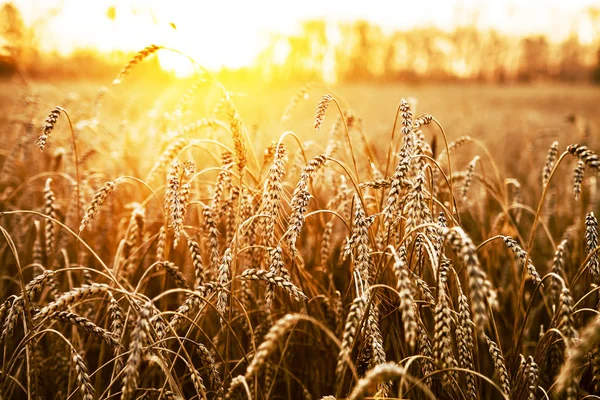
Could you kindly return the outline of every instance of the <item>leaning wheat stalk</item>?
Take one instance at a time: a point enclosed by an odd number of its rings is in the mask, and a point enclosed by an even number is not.
[[[91,383],[89,374],[86,366],[83,359],[75,349],[72,349],[72,358],[75,368],[77,375],[77,380],[84,400],[94,400],[94,389]]]
[[[130,399],[137,387],[139,375],[139,368],[142,361],[145,346],[150,328],[151,304],[147,302],[141,309],[135,326],[131,333],[129,349],[129,356],[123,371],[123,383],[122,400],[126,400]]]
[[[163,47],[153,44],[146,47],[138,52],[134,56],[117,75],[112,84],[114,86],[119,85],[124,79],[131,71],[134,67],[142,61],[158,51]]]
[[[385,363],[378,365],[368,372],[365,377],[358,381],[356,385],[348,397],[348,400],[360,400],[364,399],[366,393],[369,389],[374,387],[379,383],[391,380],[405,375],[407,371],[393,363]]]
[[[80,224],[79,231],[80,233],[84,230],[88,223],[93,220],[100,207],[104,202],[110,193],[115,189],[116,185],[116,181],[109,181],[104,184],[98,191],[94,196],[90,204],[86,210]]]
[[[44,307],[37,312],[34,317],[34,320],[40,320],[62,309],[72,305],[87,297],[104,293],[108,291],[109,289],[108,285],[99,283],[93,283],[90,285],[83,285],[63,294],[53,302]]]
[[[365,299],[361,296],[359,296],[354,299],[347,316],[343,334],[340,352],[338,356],[336,370],[336,378],[341,381],[344,368],[351,354],[352,347],[359,334],[361,324],[364,313],[365,305]]]
[[[118,339],[114,334],[98,326],[86,318],[67,311],[58,311],[50,316],[50,318],[64,321],[72,325],[77,326],[94,335],[100,338],[110,345],[116,347],[120,346]]]
[[[37,139],[36,144],[40,151],[43,151],[51,133],[52,133],[60,115],[63,110],[61,107],[55,107],[50,113],[47,118],[43,127],[42,126],[43,134]]]
[[[561,369],[556,382],[556,392],[560,394],[571,389],[578,384],[580,372],[588,362],[588,354],[592,349],[597,348],[600,344],[600,319],[597,318],[582,330],[580,343],[569,348],[569,355]]]
[[[291,282],[283,277],[268,271],[251,268],[244,271],[241,276],[241,279],[265,281],[282,289],[293,299],[297,301],[308,300],[307,296],[297,287]]]
[[[322,98],[318,104],[315,115],[314,124],[314,129],[319,131],[323,123],[325,116],[327,110],[330,104],[333,99],[331,95],[327,94],[322,97]]]
[[[258,373],[265,364],[268,356],[274,351],[277,346],[277,342],[300,318],[300,316],[295,314],[287,314],[273,325],[266,335],[264,340],[257,349],[255,354],[251,362],[248,366],[244,375],[240,375],[232,380],[226,398],[231,398],[237,389],[245,382],[249,381],[252,376]]]
[[[45,228],[46,250],[46,254],[48,258],[53,254],[55,242],[55,237],[54,232],[55,228],[55,224],[53,220],[55,220],[57,215],[56,210],[55,197],[54,192],[51,187],[52,179],[48,178],[45,185],[44,190],[44,213],[50,218],[45,220]]]

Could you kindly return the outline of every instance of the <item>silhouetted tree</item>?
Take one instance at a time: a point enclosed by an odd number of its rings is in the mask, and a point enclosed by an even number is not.
[[[600,31],[600,7],[590,7],[587,9],[587,13],[592,23],[597,36]],[[592,74],[592,78],[595,82],[600,83],[600,47],[599,45],[596,55],[597,53],[596,60],[597,58],[596,66]]]
[[[560,77],[561,79],[570,80],[576,80],[582,77],[585,73],[585,72],[581,64],[581,48],[578,37],[573,34],[568,39],[563,42],[561,46]]]
[[[0,75],[12,74],[16,69],[16,64],[22,55],[24,46],[25,26],[23,20],[19,11],[15,5],[11,3],[5,3],[0,10],[0,40],[1,52],[5,56],[0,58]]]
[[[522,40],[521,45],[522,49],[521,62],[520,78],[527,81],[544,77],[547,75],[548,69],[549,46],[546,37],[540,35],[538,36],[528,37]]]

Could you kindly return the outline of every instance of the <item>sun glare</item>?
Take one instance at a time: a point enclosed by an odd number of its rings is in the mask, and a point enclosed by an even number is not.
[[[99,0],[92,2],[73,0],[12,0],[22,11],[26,23],[33,25],[43,22],[43,33],[39,39],[40,48],[47,52],[68,55],[79,49],[91,49],[100,53],[119,52],[135,52],[150,44],[164,45],[187,54],[202,66],[212,70],[224,68],[234,69],[255,66],[263,52],[270,48],[272,55],[268,62],[283,67],[299,48],[291,46],[287,38],[301,33],[303,21],[316,20],[325,21],[327,45],[322,50],[323,74],[328,82],[336,79],[336,46],[348,38],[339,30],[339,24],[362,20],[381,27],[383,32],[431,26],[449,32],[459,24],[473,24],[482,29],[490,29],[510,35],[546,34],[550,40],[563,40],[574,33],[582,44],[592,44],[599,35],[585,11],[589,0],[574,0],[570,2],[550,1],[547,7],[541,7],[545,0],[534,0],[518,7],[510,0],[500,0],[493,6],[485,6],[482,0],[445,1],[425,0],[417,5],[403,5],[403,13],[396,13],[395,6],[384,0],[373,0],[367,4],[307,0],[300,6],[289,7],[275,0],[257,0],[250,2],[227,0],[210,3],[173,0],[166,2],[159,0]],[[179,77],[186,77],[194,72],[194,67],[185,57],[169,52],[160,52],[158,56],[161,68]],[[416,59],[411,62],[417,72],[427,70],[427,61]],[[470,73],[464,65],[453,65],[452,69],[460,75]],[[472,10],[463,12],[463,19],[452,17],[461,10]],[[537,13],[534,19],[531,14],[534,7]],[[477,14],[477,20],[467,17]]]
[[[158,53],[158,58],[161,68],[166,71],[174,74],[178,78],[183,78],[191,76],[194,72],[195,68],[192,62],[187,58],[177,53],[167,51],[163,51]]]
[[[288,42],[284,40],[278,40],[274,47],[273,52],[273,62],[278,65],[283,65],[286,61],[288,56],[292,49]]]

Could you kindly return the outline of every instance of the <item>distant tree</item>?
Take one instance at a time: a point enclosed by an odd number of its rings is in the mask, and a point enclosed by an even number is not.
[[[50,7],[45,7],[41,17],[33,21],[30,21],[28,25],[25,24],[19,9],[13,2],[8,2],[0,5],[0,54],[4,54],[2,62],[4,66],[10,65],[10,73],[15,71],[17,64],[22,72],[26,71],[31,74],[40,73],[45,67],[40,61],[42,56],[39,51],[40,40],[45,32],[46,24],[52,20],[60,12],[62,4],[54,4]],[[46,6],[48,2],[40,2],[41,5]]]
[[[18,58],[23,49],[26,29],[20,12],[14,4],[9,2],[9,3],[4,4],[0,10],[0,35],[4,40],[4,50],[9,53],[13,57]]]
[[[349,45],[350,49],[349,61],[347,65],[346,72],[344,78],[349,81],[366,79],[370,77],[370,73],[368,63],[371,59],[372,47],[370,41],[370,33],[371,25],[366,21],[358,21],[348,27],[349,34],[348,38],[350,41]]]
[[[19,10],[11,3],[5,3],[0,10],[0,75],[12,75],[17,69],[17,63],[22,55],[24,46],[25,26]]]
[[[482,48],[478,51],[479,65],[479,78],[486,81],[504,82],[508,78],[506,69],[507,59],[510,49],[509,45],[499,33],[493,30],[486,34],[485,40],[482,44]]]
[[[395,36],[386,41],[385,46],[386,46],[384,60],[383,59],[384,67],[384,78],[389,79],[393,79],[398,71],[396,60],[398,53],[395,42]]]
[[[581,47],[577,35],[573,34],[561,44],[561,53],[560,70],[559,75],[561,79],[568,80],[575,80],[580,79],[584,75],[585,71],[581,64]]]
[[[549,45],[546,37],[540,35],[524,38],[521,43],[522,50],[521,57],[521,64],[520,79],[528,81],[541,78],[546,76],[548,71],[549,57]]]
[[[589,7],[587,10],[588,15],[592,23],[597,37],[600,33],[600,7]],[[600,83],[600,45],[597,51],[597,55],[596,60],[597,58],[596,66],[593,72],[592,79],[596,82]]]

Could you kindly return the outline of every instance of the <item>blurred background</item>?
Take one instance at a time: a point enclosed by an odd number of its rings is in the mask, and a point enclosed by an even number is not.
[[[497,83],[566,81],[571,82],[600,82],[600,5],[598,1],[578,0],[483,1],[479,0],[398,2],[386,1],[316,1],[290,2],[269,0],[204,2],[141,0],[103,0],[89,1],[67,0],[13,0],[0,5],[0,75],[6,77],[16,73],[35,78],[111,78],[133,53],[153,42],[182,51],[204,66],[229,77],[254,78],[266,83],[315,80],[331,83],[372,82],[472,81]],[[185,58],[169,52],[162,52],[144,75],[167,73],[184,78],[193,72],[192,66]]]
[[[70,111],[79,128],[96,125],[98,117],[108,136],[94,134],[94,141],[103,140],[117,152],[121,143],[114,140],[125,132],[138,144],[155,134],[159,143],[169,138],[164,134],[202,118],[214,118],[222,101],[215,87],[193,87],[203,78],[189,58],[212,72],[229,91],[258,149],[265,147],[287,130],[295,131],[303,141],[325,147],[324,139],[312,130],[315,107],[323,94],[331,93],[341,102],[344,110],[358,118],[377,155],[384,154],[396,108],[401,98],[409,98],[416,114],[431,113],[444,125],[450,141],[466,134],[481,140],[494,151],[499,166],[512,176],[521,176],[524,169],[536,167],[553,141],[585,143],[595,149],[600,125],[600,2],[585,0],[419,1],[415,2],[306,0],[299,2],[269,0],[196,2],[180,0],[14,0],[0,4],[0,106],[14,105],[16,111],[4,119],[18,127],[31,122],[33,127],[41,127],[48,111],[58,104]],[[152,43],[180,51],[161,50],[141,61],[128,75],[125,84],[109,86],[120,70],[137,52]],[[194,89],[185,115],[173,120],[172,114],[188,90]],[[335,116],[326,118],[326,126],[335,122]],[[474,153],[459,161],[467,164]],[[102,111],[97,107],[102,92]],[[0,148],[0,155],[11,151]],[[216,138],[227,143],[227,137]]]

